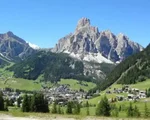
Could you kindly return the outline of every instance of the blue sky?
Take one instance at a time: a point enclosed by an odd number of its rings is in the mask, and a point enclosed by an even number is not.
[[[43,48],[47,48],[54,47],[58,40],[71,32],[74,32],[78,20],[83,17],[86,17],[90,19],[93,26],[98,26],[99,30],[105,30],[110,29],[113,33],[117,34],[121,32],[125,34],[132,40],[139,43],[144,46],[148,45],[150,41],[150,0],[0,0],[0,33],[4,33],[8,31],[11,31],[18,36],[22,38]]]

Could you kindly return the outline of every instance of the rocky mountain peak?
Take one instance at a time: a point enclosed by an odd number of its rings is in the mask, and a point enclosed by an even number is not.
[[[15,35],[10,31],[6,32],[8,33],[0,34],[0,39],[7,39]]]
[[[122,33],[119,33],[117,36],[118,39],[125,39],[123,40],[128,39],[129,39],[127,36]]]
[[[26,41],[19,37],[14,34],[12,34],[14,33],[10,31],[6,32],[8,33],[0,34],[0,53],[8,59],[11,60],[16,60],[23,59],[28,56],[35,52],[29,45],[30,44],[26,43]]]
[[[76,30],[77,31],[81,29],[86,27],[90,27],[90,19],[86,18],[82,18],[78,21],[77,25]]]
[[[88,18],[81,18],[78,22],[76,29],[74,33],[65,37],[61,38],[56,46],[52,51],[55,52],[64,52],[70,54],[70,56],[72,56],[82,60],[90,61],[103,62],[120,62],[125,59],[129,56],[142,50],[143,50],[143,47],[139,45],[139,44],[132,41],[126,36],[123,34],[116,35],[114,34],[109,30],[107,30],[99,32],[98,27],[95,27],[91,26],[90,21]]]
[[[78,26],[81,27],[88,25],[90,25],[90,19],[86,18],[81,18],[78,22]]]
[[[9,36],[10,36],[10,37],[14,35],[13,32],[9,31],[5,34]]]

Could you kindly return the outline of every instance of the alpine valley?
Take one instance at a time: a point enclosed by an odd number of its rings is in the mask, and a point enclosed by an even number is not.
[[[121,33],[117,35],[113,34],[110,30],[99,31],[97,27],[91,26],[90,20],[87,18],[81,18],[78,22],[74,32],[67,35],[59,40],[54,48],[41,48],[22,39],[11,32],[0,34],[0,110],[9,111],[7,115],[25,116],[29,116],[27,119],[39,117],[41,119],[51,119],[55,120],[60,118],[62,120],[64,116],[71,120],[80,119],[87,120],[96,119],[106,119],[104,120],[112,119],[125,120],[133,117],[145,120],[149,119],[150,93],[150,44],[145,48],[138,44],[132,41],[125,35]],[[101,117],[95,118],[96,115]],[[5,115],[5,112],[1,113]]]
[[[45,49],[29,43],[9,31],[9,32],[0,35],[0,63],[1,69],[8,71],[13,72],[13,78],[23,78],[29,80],[39,80],[43,82],[49,81],[53,83],[57,83],[61,79],[75,79],[81,81],[85,81],[97,83],[104,83],[111,78],[108,76],[106,81],[105,80],[106,77],[113,69],[116,70],[119,66],[114,69],[116,65],[120,64],[123,65],[125,61],[131,59],[129,56],[133,55],[133,56],[140,52],[144,49],[141,45],[132,41],[125,35],[121,33],[117,35],[113,34],[110,30],[99,31],[97,27],[91,26],[90,20],[87,18],[81,18],[78,22],[74,32],[69,34],[64,37],[60,39],[54,48]],[[119,76],[115,77],[115,75],[111,83],[111,84],[117,80]],[[125,66],[124,70],[128,69]],[[118,75],[121,75],[120,71]]]

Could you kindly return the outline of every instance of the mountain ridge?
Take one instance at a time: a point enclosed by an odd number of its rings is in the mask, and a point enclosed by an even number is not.
[[[30,55],[35,52],[35,50],[29,46],[29,45],[26,41],[19,37],[15,35],[10,31],[6,32],[8,33],[0,34],[0,54],[8,59],[8,60],[13,61],[24,59]]]
[[[57,52],[55,53],[64,52],[69,53],[71,57],[73,53],[77,55],[76,58],[81,59],[79,60],[84,60],[84,57],[87,58],[88,53],[101,54],[103,58],[104,56],[103,60],[105,58],[115,63],[116,62],[120,62],[127,58],[129,56],[133,54],[143,50],[143,47],[137,43],[136,42],[132,42],[128,37],[123,34],[115,35],[109,30],[107,30],[99,32],[98,27],[91,26],[90,20],[87,18],[82,18],[78,21],[77,26],[74,32],[60,39],[56,45],[52,50],[52,52]],[[78,56],[81,56],[78,58],[77,56]]]
[[[144,50],[129,57],[117,66],[112,71],[106,78],[105,81],[102,86],[100,86],[103,90],[107,87],[114,83],[115,82],[117,82],[119,84],[136,84],[134,83],[145,81],[145,80],[150,78],[150,74],[149,76],[150,70],[150,43]]]

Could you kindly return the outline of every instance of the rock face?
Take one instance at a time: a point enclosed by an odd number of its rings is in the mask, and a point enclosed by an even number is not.
[[[3,56],[8,59],[13,61],[14,60],[23,59],[31,54],[35,52],[35,50],[30,47],[28,43],[22,39],[15,35],[11,32],[10,31],[4,34],[0,34],[0,52],[1,56]]]
[[[70,54],[70,56],[83,60],[88,61],[92,61],[100,63],[104,62],[109,63],[120,62],[125,59],[129,56],[133,54],[143,50],[143,47],[141,46],[137,43],[130,41],[128,37],[122,34],[117,35],[117,36],[112,33],[112,32],[108,30],[99,32],[98,28],[96,27],[91,26],[90,21],[88,18],[83,18],[79,20],[76,28],[74,33],[72,33],[64,37],[59,40],[58,44],[56,44],[55,48],[52,49],[53,52],[58,52],[56,53],[62,52]]]

